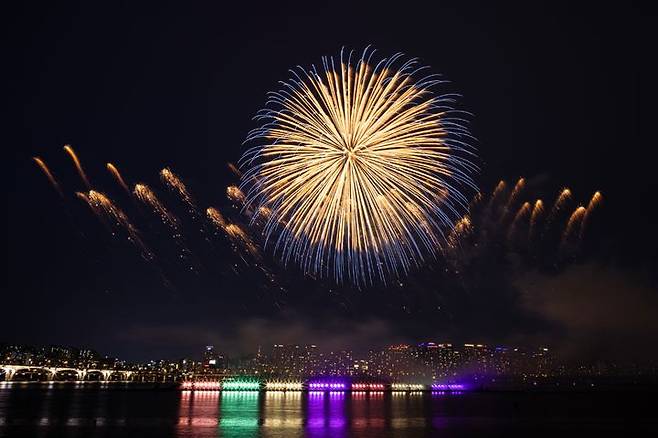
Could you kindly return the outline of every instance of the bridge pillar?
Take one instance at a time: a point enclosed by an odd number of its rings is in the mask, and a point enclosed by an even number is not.
[[[4,367],[3,369],[5,372],[5,379],[6,381],[10,381],[13,380],[13,377],[17,370],[15,368],[11,367]]]
[[[46,370],[49,374],[49,380],[54,380],[56,373],[57,375],[58,369],[57,367],[53,368],[51,368],[43,367],[42,369]]]

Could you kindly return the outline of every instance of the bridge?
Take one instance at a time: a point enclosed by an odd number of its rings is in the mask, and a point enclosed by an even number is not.
[[[12,365],[0,364],[0,373],[5,375],[4,381],[12,381],[17,373],[25,372],[46,374],[50,381],[57,380],[57,377],[63,377],[67,374],[75,374],[75,381],[93,380],[104,381],[129,381],[134,377],[135,371],[108,369],[81,369],[66,367],[55,367],[24,365]],[[91,378],[93,376],[98,378]]]

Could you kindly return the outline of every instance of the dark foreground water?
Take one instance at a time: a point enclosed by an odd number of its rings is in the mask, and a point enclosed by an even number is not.
[[[335,437],[434,437],[461,436],[570,436],[575,431],[580,436],[626,436],[630,430],[636,435],[654,433],[658,430],[655,394],[636,392],[548,393],[490,392],[451,394],[411,393],[325,393],[193,392],[172,390],[104,388],[98,386],[46,385],[14,385],[0,390],[0,436],[47,437]]]

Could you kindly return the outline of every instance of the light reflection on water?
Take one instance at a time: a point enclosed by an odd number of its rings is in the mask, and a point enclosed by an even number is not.
[[[576,427],[580,430],[622,430],[632,423],[637,428],[655,424],[654,413],[639,397],[625,397],[621,408],[616,393],[462,393],[292,392],[247,392],[189,391],[88,387],[82,389],[64,385],[12,385],[12,388],[0,388],[0,436],[39,437],[108,437],[209,438],[218,437],[241,438],[252,437],[277,438],[409,437],[484,434],[525,436],[531,430],[560,431]]]
[[[414,393],[393,394],[380,392],[322,392],[192,391],[153,391],[109,390],[105,388],[85,389],[46,385],[37,387],[18,387],[0,390],[0,437],[7,431],[24,436],[49,435],[53,433],[57,436],[143,436],[144,431],[157,431],[158,437],[219,437],[238,438],[249,437],[280,438],[310,437],[314,438],[354,436],[354,432],[361,436],[379,436],[380,431],[427,426],[423,418],[410,419],[409,415],[422,415],[422,409],[406,410],[411,399],[418,399],[411,405],[419,408],[430,394]]]

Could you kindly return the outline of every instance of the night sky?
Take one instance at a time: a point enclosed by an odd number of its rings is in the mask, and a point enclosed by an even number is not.
[[[248,3],[243,10],[229,9],[218,1],[195,7],[187,4],[109,7],[93,2],[63,3],[31,4],[7,18],[11,61],[5,64],[10,105],[10,137],[5,136],[6,271],[0,318],[0,342],[51,343],[93,347],[104,353],[135,360],[196,355],[206,342],[235,355],[274,342],[313,342],[329,347],[346,345],[357,349],[400,341],[466,341],[552,345],[578,357],[644,356],[646,346],[658,340],[658,234],[656,230],[655,117],[656,63],[655,12],[631,6],[578,7],[539,3],[501,6],[463,2],[434,2],[431,8],[340,7],[264,8]],[[231,210],[224,188],[238,181],[225,165],[240,158],[246,133],[257,125],[251,119],[292,66],[318,64],[322,55],[337,55],[343,46],[360,51],[370,43],[383,57],[399,51],[417,58],[452,82],[445,89],[461,93],[460,107],[469,110],[482,170],[476,179],[483,193],[490,193],[498,180],[525,177],[533,194],[552,202],[560,188],[568,186],[585,205],[596,189],[605,195],[582,249],[567,261],[524,262],[524,255],[484,251],[458,275],[439,260],[396,285],[355,290],[305,278],[296,271],[271,265],[282,286],[267,286],[247,268],[233,274],[234,254],[219,241],[207,245],[196,224],[158,182],[158,171],[168,165],[184,179],[202,208],[212,205]],[[62,146],[69,143],[76,149],[94,186],[116,200],[163,255],[174,251],[165,231],[123,195],[104,168],[107,161],[117,164],[129,183],[143,181],[155,188],[184,221],[189,242],[200,263],[200,274],[187,274],[172,261],[160,271],[141,259],[132,247],[111,237],[72,193],[84,188]],[[63,203],[31,160],[37,154],[47,162],[68,196]],[[174,284],[165,287],[163,274]]]

